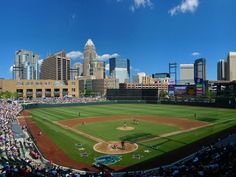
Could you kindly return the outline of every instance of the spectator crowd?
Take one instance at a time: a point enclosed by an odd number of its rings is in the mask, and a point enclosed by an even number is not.
[[[184,160],[176,164],[164,167],[157,168],[156,170],[150,170],[145,172],[127,173],[122,176],[149,177],[232,177],[236,176],[236,144],[230,144],[217,146],[216,145],[212,145],[205,147],[190,158],[188,160]]]

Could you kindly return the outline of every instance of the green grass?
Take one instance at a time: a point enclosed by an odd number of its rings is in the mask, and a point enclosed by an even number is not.
[[[61,147],[68,156],[73,159],[85,163],[93,163],[95,157],[103,155],[94,151],[93,146],[95,142],[73,132],[63,128],[53,123],[55,121],[77,118],[98,117],[116,115],[129,115],[133,116],[138,115],[155,115],[157,116],[179,118],[194,119],[194,113],[197,113],[197,119],[200,120],[215,124],[210,127],[202,128],[194,131],[156,140],[143,143],[139,143],[139,149],[133,153],[122,155],[122,161],[114,165],[132,165],[170,151],[205,137],[211,134],[221,131],[234,125],[236,125],[236,110],[232,109],[206,108],[200,107],[182,106],[151,104],[112,104],[110,105],[94,105],[71,107],[62,107],[50,108],[32,109],[31,113],[33,121],[36,122],[43,132],[47,134],[57,145]],[[102,137],[108,140],[121,139],[137,140],[137,138],[145,138],[158,135],[166,132],[175,131],[176,127],[159,125],[145,121],[142,121],[143,126],[135,130],[136,132],[120,132],[117,130],[114,131],[114,127],[123,124],[119,121],[111,121],[113,122],[87,124],[86,127],[78,127],[85,131],[97,136]],[[76,144],[83,144],[89,154],[88,158],[80,157],[80,153],[75,145]],[[139,153],[144,157],[139,160],[133,159],[131,155]],[[145,149],[149,149],[152,153],[144,153]],[[101,131],[105,125],[107,131]],[[80,111],[80,117],[77,116]]]
[[[131,141],[135,141],[136,142],[137,140],[155,137],[161,134],[162,134],[179,130],[179,128],[172,126],[145,121],[139,121],[139,125],[135,125],[132,121],[133,120],[127,121],[122,120],[118,121],[100,122],[93,123],[89,123],[84,125],[78,125],[76,128],[88,134],[90,134],[96,137],[98,137],[108,141],[115,140]],[[125,121],[127,126],[130,126],[135,128],[135,129],[131,131],[127,131],[117,130],[117,127],[122,127],[124,123]]]

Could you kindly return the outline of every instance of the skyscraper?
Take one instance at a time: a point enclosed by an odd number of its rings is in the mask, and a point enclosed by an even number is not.
[[[229,52],[228,56],[227,57],[227,70],[226,74],[227,72],[226,77],[229,82],[230,81],[236,80],[236,52]]]
[[[224,60],[220,60],[219,62],[218,60],[217,67],[217,80],[226,80],[227,65],[227,62]]]
[[[180,64],[180,84],[185,85],[194,84],[194,64]]]
[[[201,95],[205,93],[205,88],[206,88],[205,84],[206,76],[206,59],[202,58],[198,58],[200,59],[195,60],[194,67],[194,79],[196,86],[196,95]]]
[[[94,44],[91,39],[88,39],[88,40],[85,45],[84,50],[84,55],[83,72],[83,76],[88,76],[93,75],[93,68],[92,66],[94,61],[96,61],[96,49]]]
[[[194,65],[194,77],[195,83],[200,80],[203,81],[207,80],[206,79],[206,59],[202,58],[195,60]]]
[[[70,80],[70,60],[67,56],[66,58],[66,53],[63,51],[61,51],[47,57],[43,62],[41,66],[41,73],[40,78],[42,79],[61,80],[65,81]]]
[[[15,56],[15,64],[13,68],[13,79],[20,80],[38,80],[39,78],[39,67],[38,62],[39,56],[31,51],[23,50],[17,50]]]
[[[123,83],[128,81],[130,77],[130,63],[129,59],[117,58],[112,58],[110,59],[109,60],[109,64],[110,76],[113,78],[119,79],[119,83]]]
[[[92,40],[90,39],[89,38],[85,45],[84,50],[84,57],[83,72],[83,76],[95,76],[96,79],[101,79],[105,78],[105,66],[104,62],[98,61],[97,62],[97,57],[96,50],[95,46]]]

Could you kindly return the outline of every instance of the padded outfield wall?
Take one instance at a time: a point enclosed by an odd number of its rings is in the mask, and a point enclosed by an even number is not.
[[[95,105],[114,104],[131,104],[133,103],[138,104],[147,103],[147,102],[143,100],[144,101],[140,100],[124,100],[120,101],[115,100],[111,101],[95,102],[78,103],[72,103],[56,104],[57,103],[53,104],[40,104],[42,103],[38,104],[37,103],[33,104],[35,103],[29,104],[22,104],[23,108],[26,109],[40,108],[57,107],[63,107],[78,106],[82,106]]]
[[[157,102],[158,98],[158,89],[108,89],[107,92],[107,99],[110,100],[140,100],[150,102]]]

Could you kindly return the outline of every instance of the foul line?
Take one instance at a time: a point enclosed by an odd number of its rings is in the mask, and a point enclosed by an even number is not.
[[[78,130],[74,128],[72,128],[66,125],[63,125],[57,122],[53,122],[56,124],[62,127],[70,130],[76,133],[92,140],[96,142],[101,143],[99,142],[107,143],[107,142],[100,138],[95,137],[91,135]]]
[[[189,132],[205,127],[211,126],[214,124],[207,124],[209,125],[205,125],[201,126],[188,129],[184,130],[177,131],[168,133],[162,134],[157,137],[149,138],[151,139],[146,139],[138,141],[136,142],[138,143],[142,143],[151,141],[156,140],[167,137],[180,134],[183,133]]]

